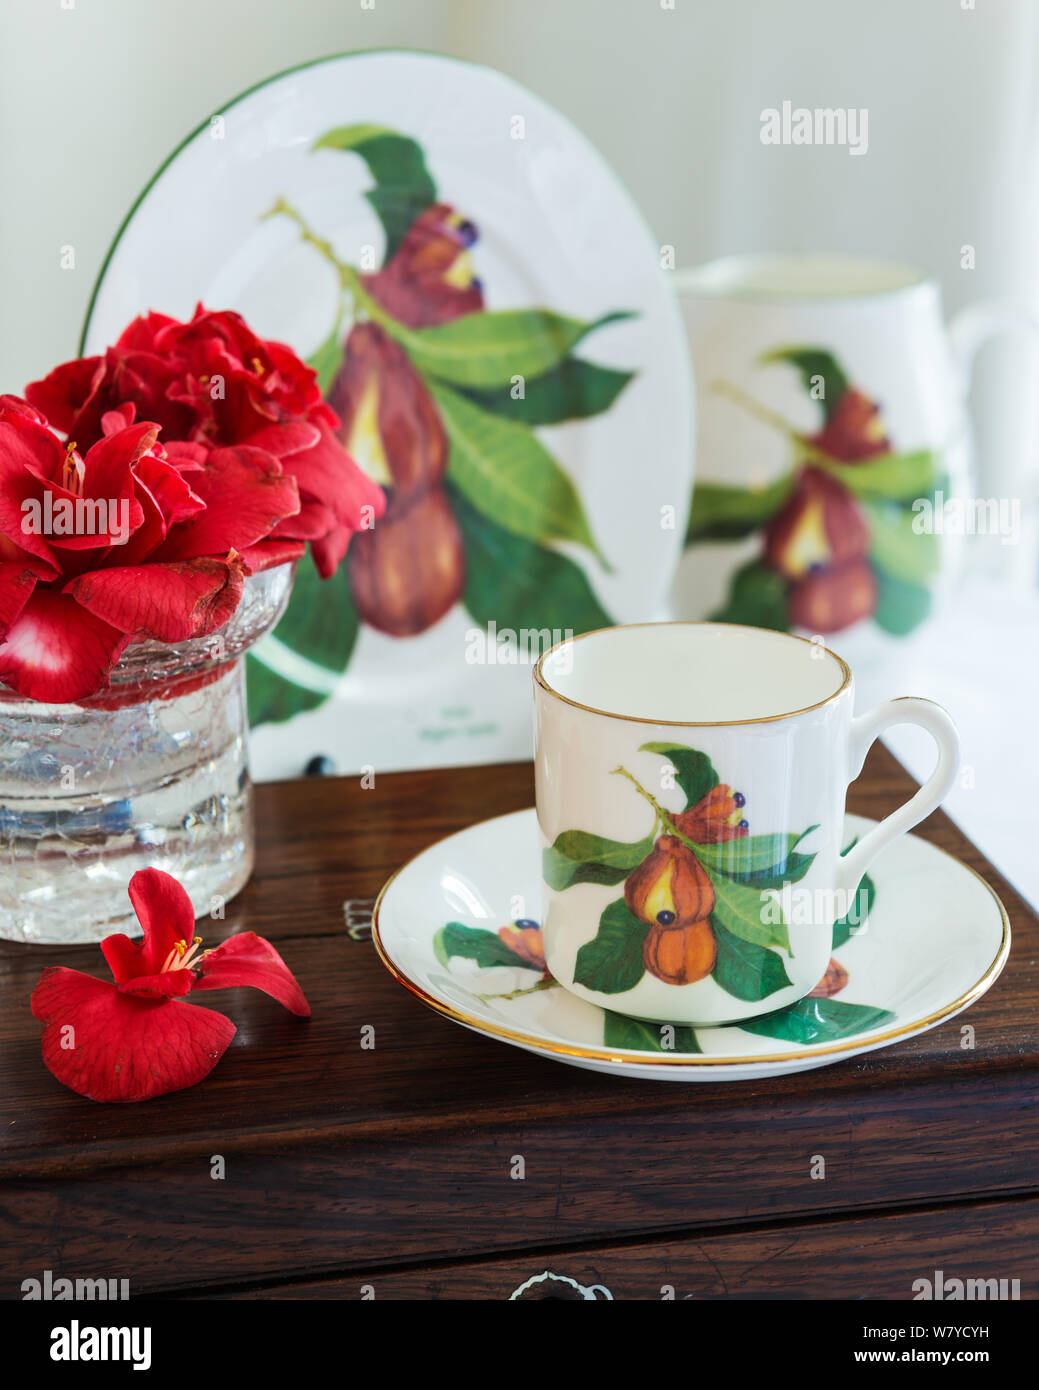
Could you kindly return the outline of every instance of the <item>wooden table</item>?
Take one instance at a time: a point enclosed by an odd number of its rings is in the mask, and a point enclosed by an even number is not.
[[[61,963],[104,975],[98,948],[0,948],[0,1297],[18,1297],[21,1279],[40,1275],[129,1278],[132,1295],[359,1298],[367,1285],[379,1297],[505,1297],[544,1270],[609,1289],[615,1298],[684,1296],[907,1298],[920,1276],[1020,1278],[1024,1298],[1039,1288],[1039,1106],[1039,919],[941,813],[918,831],[980,871],[1004,899],[1015,935],[1010,964],[997,985],[966,1016],[975,1029],[975,1050],[961,1048],[962,1017],[902,1044],[824,1069],[759,1083],[675,1085],[622,1080],[542,1060],[468,1032],[427,1010],[388,976],[369,942],[352,940],[344,928],[344,900],[371,899],[390,872],[420,849],[470,822],[532,803],[530,765],[382,775],[365,791],[356,779],[307,780],[258,788],[258,872],[207,941],[248,928],[274,940],[311,999],[313,1019],[300,1021],[254,990],[199,996],[235,1018],[239,1035],[210,1077],[199,1086],[140,1106],[99,1106],[64,1089],[43,1069],[29,997],[43,964]],[[876,747],[850,797],[850,810],[880,817],[908,796],[911,781],[890,755]],[[811,1178],[812,1157],[826,1157],[825,1180]],[[526,1178],[512,1178],[512,1156],[522,1154]],[[213,1156],[224,1158],[225,1177],[213,1178]],[[374,1028],[375,1049],[361,1047],[368,1027]]]

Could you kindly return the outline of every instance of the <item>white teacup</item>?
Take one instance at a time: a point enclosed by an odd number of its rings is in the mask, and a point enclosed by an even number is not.
[[[543,850],[545,956],[550,972],[567,990],[611,1010],[644,1019],[701,1025],[733,1024],[803,999],[820,982],[830,960],[833,921],[855,913],[859,883],[878,851],[933,811],[952,787],[958,763],[958,737],[949,714],[929,700],[907,697],[886,702],[855,718],[852,674],[843,660],[815,641],[750,627],[705,623],[659,623],[598,630],[545,652],[535,668],[536,803]],[[878,734],[901,723],[919,724],[939,745],[937,770],[917,793],[849,850],[842,838],[846,792]]]

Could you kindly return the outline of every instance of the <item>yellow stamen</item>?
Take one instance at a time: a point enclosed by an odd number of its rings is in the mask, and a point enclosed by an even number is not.
[[[169,953],[159,973],[165,973],[173,969],[180,970],[194,968],[199,958],[198,953],[202,941],[202,937],[194,937],[190,948],[183,939],[177,941]]]
[[[62,473],[62,486],[76,495],[81,497],[84,475],[84,466],[83,461],[75,456],[76,443],[71,440],[66,446],[66,457],[64,461]]]

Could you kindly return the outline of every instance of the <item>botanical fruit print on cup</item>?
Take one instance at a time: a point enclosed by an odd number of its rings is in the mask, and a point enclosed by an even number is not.
[[[685,986],[709,977],[739,1000],[760,999],[792,985],[782,960],[792,952],[781,907],[763,912],[764,893],[802,880],[816,856],[795,849],[814,826],[795,834],[751,835],[745,796],[720,781],[707,755],[684,745],[650,743],[639,749],[669,757],[688,803],[681,813],[668,812],[625,766],[615,769],[650,806],[655,820],[646,839],[626,845],[578,830],[564,831],[544,852],[543,877],[550,888],[560,892],[581,883],[622,886],[622,895],[603,909],[596,937],[578,950],[573,982],[601,994],[624,994],[635,987],[646,972],[667,984]]]
[[[793,464],[782,477],[758,489],[703,483],[695,488],[686,544],[758,536],[760,553],[732,574],[727,599],[712,619],[788,631],[795,629],[824,635],[841,632],[867,619],[896,637],[912,632],[929,613],[939,556],[937,537],[919,525],[915,503],[933,498],[941,483],[934,454],[928,449],[900,453],[890,439],[880,405],[850,379],[834,355],[822,347],[782,347],[762,355],[761,363],[784,363],[796,370],[809,397],[820,404],[820,429],[806,435],[730,382],[718,381],[707,385],[791,440]]]

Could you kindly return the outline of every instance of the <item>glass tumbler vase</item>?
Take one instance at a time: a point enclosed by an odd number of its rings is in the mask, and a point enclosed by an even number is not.
[[[130,879],[140,868],[155,867],[174,875],[189,893],[197,915],[210,912],[242,889],[253,869],[254,843],[243,654],[277,622],[289,599],[295,566],[285,565],[249,577],[235,614],[220,632],[181,644],[137,643],[128,648],[111,673],[109,689],[79,704],[46,704],[25,699],[0,685],[0,938],[44,944],[94,942],[113,932],[141,933],[126,891]]]

